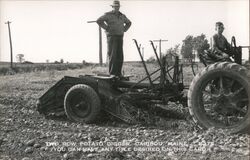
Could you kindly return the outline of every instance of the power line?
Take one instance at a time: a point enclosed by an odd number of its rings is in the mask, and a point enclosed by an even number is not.
[[[9,38],[10,44],[10,53],[11,61],[10,59],[11,64],[11,68],[13,68],[13,54],[12,41],[11,36],[10,23],[12,22],[8,21],[4,23],[8,25]]]
[[[161,45],[162,42],[167,42],[169,40],[164,40],[161,39],[157,40],[153,40],[153,42],[159,42],[159,52],[160,60],[162,58]]]
[[[99,28],[99,64],[102,65],[103,64],[102,53],[102,31],[100,25]],[[96,23],[96,21],[87,21],[87,23]]]

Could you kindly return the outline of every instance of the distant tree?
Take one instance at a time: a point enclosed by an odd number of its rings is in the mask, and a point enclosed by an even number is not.
[[[166,52],[166,54],[178,54],[179,52],[179,50],[180,44],[178,44],[173,47],[169,48]]]
[[[35,64],[33,62],[27,61],[25,61],[21,63],[25,64]]]
[[[16,56],[17,62],[22,63],[24,60],[24,54],[17,54]]]
[[[166,54],[171,54],[175,51],[174,50],[171,46],[171,48],[167,49]]]
[[[167,49],[166,54],[164,56],[168,64],[172,64],[172,63],[174,59],[173,60],[173,55],[175,55],[175,50],[172,46],[171,48]]]
[[[60,63],[64,63],[64,60],[62,59],[60,59]]]
[[[181,53],[184,58],[194,58],[193,55],[194,57],[193,53],[193,50],[196,50],[198,54],[202,53],[205,50],[209,49],[208,39],[207,41],[205,34],[202,33],[201,35],[194,37],[190,35],[189,35],[183,40],[183,44],[181,49]]]
[[[174,46],[173,51],[176,55],[177,53],[178,55],[179,51],[180,44],[178,44]]]
[[[46,63],[49,63],[49,60],[47,58]]]
[[[181,54],[183,57],[184,58],[188,58],[192,57],[193,49],[193,36],[189,35],[183,40],[183,44],[181,48]]]
[[[155,62],[156,60],[154,56],[150,56],[146,61],[147,62]]]
[[[193,47],[195,51],[196,49],[198,54],[199,54],[203,52],[205,50],[209,49],[210,45],[209,47],[208,40],[206,38],[205,34],[202,33],[202,34],[193,38]]]

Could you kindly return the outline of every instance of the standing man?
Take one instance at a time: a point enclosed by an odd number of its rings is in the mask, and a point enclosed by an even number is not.
[[[119,77],[122,77],[121,70],[122,72],[123,58],[123,38],[124,32],[125,32],[129,29],[131,25],[131,21],[123,14],[119,11],[120,7],[120,3],[118,0],[114,0],[112,6],[113,10],[104,14],[104,15],[97,19],[97,21],[98,25],[106,31],[108,47],[107,45],[107,51],[109,62],[109,74],[112,75]]]

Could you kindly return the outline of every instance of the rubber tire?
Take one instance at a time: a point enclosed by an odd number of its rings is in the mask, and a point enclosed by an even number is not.
[[[236,76],[242,85],[243,84],[244,84],[249,100],[250,98],[250,89],[249,78],[247,75],[247,70],[246,68],[235,63],[225,62],[220,62],[209,65],[205,68],[198,74],[193,79],[188,92],[188,104],[189,112],[191,116],[194,121],[200,128],[204,129],[213,128],[211,127],[218,128],[220,127],[213,126],[204,118],[204,114],[201,110],[199,104],[197,100],[201,91],[200,92],[201,87],[204,82],[205,81],[210,78],[216,74],[224,72],[225,73],[231,76]],[[246,114],[246,118],[238,125],[233,127],[223,128],[221,129],[226,129],[231,133],[249,133],[250,129],[250,108],[248,108],[248,110]],[[248,107],[250,107],[250,99],[249,102]]]
[[[83,123],[91,123],[95,122],[98,118],[101,111],[100,99],[98,95],[95,90],[91,87],[87,85],[83,84],[79,84],[71,87],[67,92],[64,99],[64,109],[67,116],[70,120]],[[80,117],[78,116],[73,112],[69,103],[71,99],[71,98],[75,92],[79,92],[80,91],[84,94],[86,98],[89,102],[90,106],[90,110],[89,114],[84,117]]]

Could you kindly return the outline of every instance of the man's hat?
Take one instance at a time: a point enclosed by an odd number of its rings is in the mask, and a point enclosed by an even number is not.
[[[111,4],[112,7],[116,6],[120,6],[120,1],[118,0],[114,0],[112,6]]]

